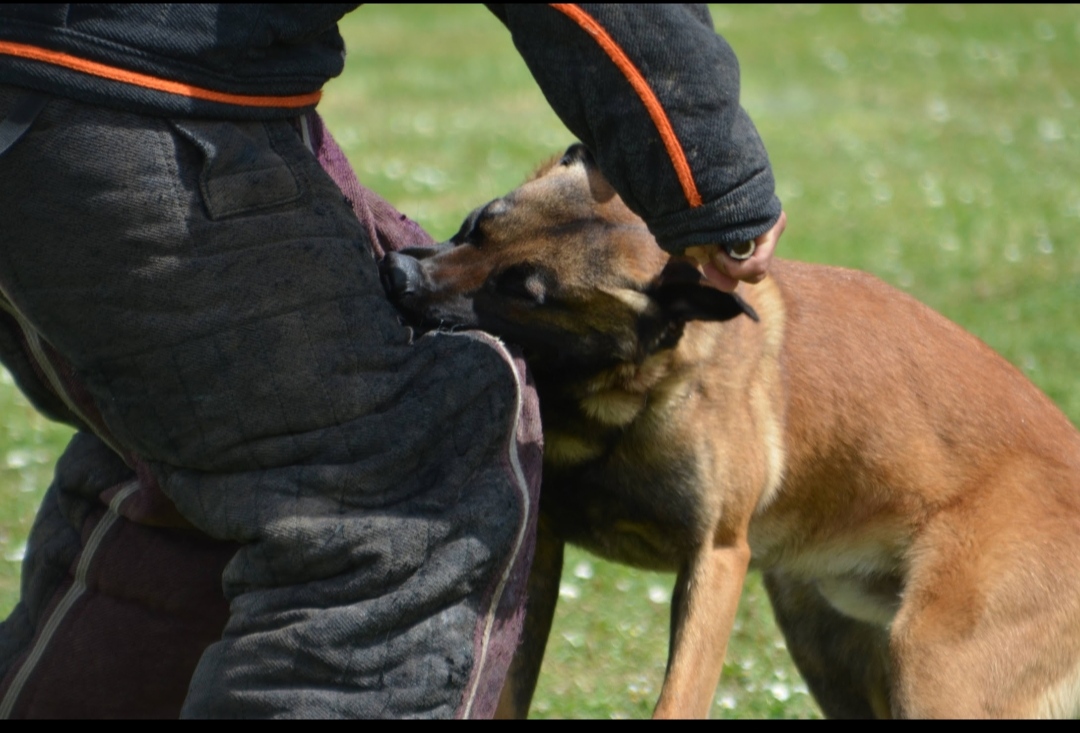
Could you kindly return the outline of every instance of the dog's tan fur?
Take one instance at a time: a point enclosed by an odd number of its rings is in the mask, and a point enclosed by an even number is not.
[[[760,568],[789,649],[825,713],[831,716],[1075,716],[1080,708],[1080,432],[1022,374],[976,338],[906,295],[860,272],[777,260],[765,282],[738,290],[760,317],[688,322],[658,337],[640,324],[656,315],[655,288],[668,258],[581,151],[542,169],[532,181],[474,214],[451,250],[420,261],[423,286],[401,298],[404,309],[446,322],[485,327],[533,352],[546,441],[539,544],[532,576],[526,634],[499,707],[502,715],[526,714],[557,597],[563,543],[570,540],[614,561],[677,572],[668,671],[655,713],[659,717],[706,716],[715,689],[747,568]],[[533,329],[577,344],[604,333],[618,359],[593,368],[551,362],[550,338],[530,350]],[[465,299],[477,318],[469,322],[449,304]]]

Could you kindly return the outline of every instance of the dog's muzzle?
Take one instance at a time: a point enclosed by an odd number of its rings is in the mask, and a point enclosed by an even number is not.
[[[389,251],[380,263],[379,267],[381,280],[388,297],[395,303],[400,303],[409,296],[419,292],[424,281],[423,275],[419,261],[411,256]]]

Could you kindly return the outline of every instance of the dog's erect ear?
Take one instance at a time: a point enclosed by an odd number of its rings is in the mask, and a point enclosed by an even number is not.
[[[675,321],[686,322],[694,320],[715,321],[725,321],[744,314],[758,322],[759,317],[751,306],[736,294],[723,292],[706,284],[704,276],[692,265],[685,261],[671,260],[666,266],[654,285],[645,292],[660,306],[666,316]]]

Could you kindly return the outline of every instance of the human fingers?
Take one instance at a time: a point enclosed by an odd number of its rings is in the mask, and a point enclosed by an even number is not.
[[[740,250],[749,250],[748,255],[745,259],[737,259],[729,255],[723,247],[710,245],[686,248],[686,255],[695,261],[710,284],[726,292],[734,291],[740,281],[751,283],[760,282],[766,275],[778,241],[786,226],[786,214],[782,211],[780,216],[771,229],[755,238],[752,243],[748,242],[745,247],[735,248],[735,255],[741,254]]]

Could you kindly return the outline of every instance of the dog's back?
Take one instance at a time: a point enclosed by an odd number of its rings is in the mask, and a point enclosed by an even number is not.
[[[771,274],[784,298],[783,388],[786,392],[784,486],[767,514],[776,514],[786,501],[798,503],[805,529],[807,491],[823,506],[821,532],[833,536],[849,522],[851,492],[860,484],[887,515],[889,504],[912,521],[922,521],[940,509],[984,496],[998,475],[1035,470],[1049,474],[1014,488],[1017,503],[1038,498],[1070,509],[1080,523],[1080,485],[1053,479],[1060,466],[1073,481],[1080,472],[1080,435],[1061,411],[1018,370],[978,339],[914,299],[863,272],[778,260]],[[866,496],[860,502],[861,517],[867,517]],[[757,304],[751,287],[748,301]]]
[[[825,601],[819,614],[778,612],[794,654],[808,668],[844,638],[809,640],[805,631],[832,613],[882,628],[893,659],[907,669],[891,671],[899,683],[889,694],[897,711],[914,715],[1070,716],[1080,714],[1080,589],[1074,564],[1080,555],[1080,434],[1044,394],[981,341],[912,298],[861,272],[779,261],[772,274],[782,293],[786,317],[783,360],[785,399],[784,482],[751,524],[750,541],[756,562],[769,571],[774,602],[790,588],[810,582]],[[845,634],[864,643],[865,631],[847,622]]]

